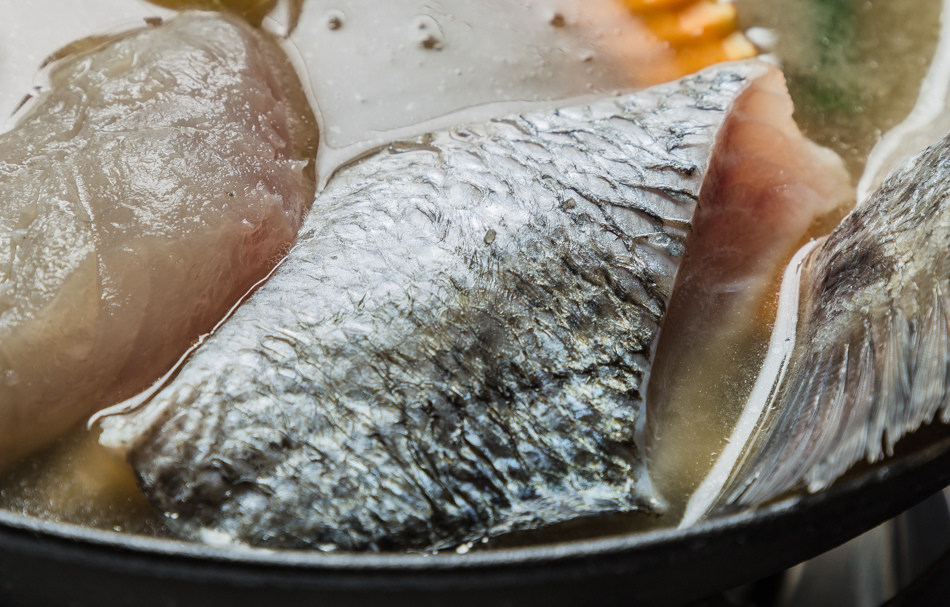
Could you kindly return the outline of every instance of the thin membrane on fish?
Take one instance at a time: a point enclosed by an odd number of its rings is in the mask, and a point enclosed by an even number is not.
[[[314,195],[313,156],[316,144],[315,123],[296,76],[276,42],[235,19],[200,13],[185,15],[165,25],[136,31],[97,49],[65,58],[50,71],[50,89],[36,98],[13,130],[0,136],[0,376],[0,466],[40,446],[95,411],[141,390],[170,366],[198,335],[206,331],[287,250]]]
[[[294,248],[272,278],[198,351],[174,381],[140,412],[104,419],[103,444],[126,450],[148,498],[180,536],[214,542],[331,549],[439,548],[515,530],[533,529],[584,516],[639,510],[658,512],[663,508],[652,488],[637,440],[655,338],[664,317],[714,143],[731,108],[767,74],[769,90],[780,75],[764,63],[723,65],[673,83],[579,107],[527,113],[398,142],[338,172],[314,204]]]
[[[901,166],[806,259],[801,281],[801,311],[795,347],[788,370],[773,403],[778,413],[753,444],[723,497],[726,504],[759,504],[792,489],[822,490],[858,461],[875,462],[892,453],[898,440],[940,416],[942,423],[950,422],[950,217],[950,138],[945,138]]]

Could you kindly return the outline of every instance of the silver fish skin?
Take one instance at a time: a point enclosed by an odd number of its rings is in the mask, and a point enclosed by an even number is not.
[[[950,420],[950,140],[948,136],[897,168],[867,202],[854,210],[805,262],[801,282],[800,319],[792,359],[774,404],[779,413],[760,434],[724,492],[720,508],[759,504],[791,490],[821,491],[858,461],[876,462],[893,453],[894,445],[903,437],[939,417],[944,424]]]
[[[126,450],[148,498],[180,536],[214,542],[346,550],[433,549],[596,514],[658,509],[636,440],[653,344],[663,318],[713,144],[732,103],[768,65],[750,62],[723,65],[677,82],[583,106],[534,112],[435,133],[412,142],[396,143],[340,171],[319,196],[284,264],[191,359],[174,381],[141,411],[105,419],[102,444]]]

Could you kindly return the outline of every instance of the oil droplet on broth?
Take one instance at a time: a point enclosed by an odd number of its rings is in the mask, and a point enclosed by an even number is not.
[[[442,50],[445,44],[444,35],[442,28],[436,20],[430,16],[426,15],[420,15],[414,19],[414,27],[417,32],[417,42],[423,49],[430,50]]]
[[[329,30],[334,31],[341,29],[344,25],[345,21],[345,15],[342,11],[336,10],[329,10],[323,16]]]

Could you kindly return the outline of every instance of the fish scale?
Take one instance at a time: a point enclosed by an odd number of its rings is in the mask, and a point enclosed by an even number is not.
[[[609,98],[581,107],[535,112],[431,134],[419,140],[390,146],[336,174],[314,204],[289,255],[277,272],[201,347],[176,378],[146,406],[133,414],[105,418],[102,443],[127,450],[147,497],[182,537],[279,547],[319,547],[337,549],[437,548],[595,514],[659,510],[636,440],[653,343],[663,317],[713,142],[733,101],[767,66],[748,63],[728,65],[636,94]]]

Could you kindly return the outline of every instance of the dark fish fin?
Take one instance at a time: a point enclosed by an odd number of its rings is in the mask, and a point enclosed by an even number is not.
[[[948,281],[941,277],[927,286],[902,282],[900,292],[890,294],[881,305],[839,309],[828,326],[817,326],[804,337],[812,339],[793,363],[778,398],[780,413],[736,475],[726,494],[728,504],[756,505],[792,489],[822,490],[862,458],[873,463],[892,453],[897,440],[930,422],[940,410],[945,423],[950,417],[947,395],[950,384],[950,322],[948,302]]]
[[[710,499],[715,511],[760,504],[792,490],[820,491],[862,459],[873,463],[892,453],[897,442],[941,414],[943,423],[950,422],[950,179],[950,135],[897,168],[871,197],[848,215],[821,246],[810,253],[802,275],[795,345],[788,370],[777,382],[777,390],[767,398],[765,420],[745,449],[719,496]]]

